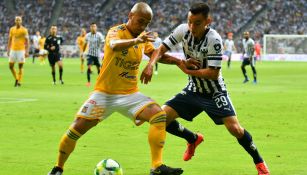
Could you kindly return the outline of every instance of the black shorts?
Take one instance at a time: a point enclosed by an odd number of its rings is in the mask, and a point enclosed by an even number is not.
[[[56,62],[63,60],[61,58],[61,54],[48,54],[48,60],[50,65],[53,66],[56,64],[54,63],[58,63]]]
[[[255,66],[255,58],[251,58],[253,59],[251,61],[250,58],[246,58],[246,56],[243,60],[242,65],[244,66],[248,65]]]
[[[223,124],[223,118],[231,116],[236,116],[235,110],[233,106],[230,98],[226,92],[215,93],[215,95],[211,96],[207,96],[196,93],[191,92],[187,90],[183,90],[182,92],[178,94],[173,98],[166,102],[165,105],[169,106],[177,112],[180,117],[188,121],[191,121],[198,115],[202,112],[206,112],[211,119],[215,122],[215,124],[219,125]]]
[[[35,50],[34,48],[34,53],[37,54],[38,54],[40,50],[36,48]]]
[[[100,67],[100,65],[99,58],[95,56],[87,55],[87,65],[95,65]]]

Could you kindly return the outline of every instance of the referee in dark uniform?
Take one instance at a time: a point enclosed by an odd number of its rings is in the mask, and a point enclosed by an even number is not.
[[[50,34],[46,39],[44,47],[44,49],[48,51],[48,58],[50,65],[52,69],[53,84],[56,85],[55,72],[55,65],[57,62],[59,69],[59,79],[61,84],[64,84],[64,82],[62,78],[63,72],[63,65],[60,52],[60,46],[63,42],[63,41],[62,37],[58,36],[57,35],[57,27],[54,25],[52,25],[50,30]]]

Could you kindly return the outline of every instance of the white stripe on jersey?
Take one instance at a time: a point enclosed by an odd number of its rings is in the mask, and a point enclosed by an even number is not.
[[[201,68],[207,68],[211,67],[213,68],[220,69],[222,64],[222,51],[223,49],[222,40],[219,34],[215,30],[208,28],[205,33],[201,40],[196,43],[194,38],[192,34],[189,30],[188,24],[180,24],[171,34],[171,35],[164,40],[163,43],[168,49],[174,48],[178,43],[182,42],[183,50],[186,59],[191,58],[195,58],[201,62]],[[196,92],[204,94],[211,94],[215,92],[226,91],[225,85],[222,78],[221,72],[218,81],[208,79],[191,76],[189,76],[189,82],[186,87],[190,91]]]
[[[100,57],[100,53],[102,46],[103,41],[104,43],[104,36],[99,32],[94,33],[96,34],[92,34],[91,32],[86,34],[85,39],[86,43],[88,43],[88,53],[86,54],[100,58],[98,57]]]

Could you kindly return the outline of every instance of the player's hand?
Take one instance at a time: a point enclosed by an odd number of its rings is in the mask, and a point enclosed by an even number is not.
[[[55,46],[51,46],[50,49],[50,50],[54,51],[52,50],[55,50]]]
[[[143,70],[140,78],[141,82],[141,83],[146,84],[148,84],[151,80],[153,72],[153,65],[150,63],[147,64],[147,65]]]
[[[155,40],[152,34],[152,32],[146,32],[146,33],[137,37],[135,41],[136,44],[148,42],[154,42]]]
[[[25,58],[29,57],[29,52],[26,52],[25,54]]]
[[[9,58],[10,55],[10,51],[7,51],[7,55]]]
[[[184,61],[184,62],[186,66],[186,68],[190,69],[195,70],[199,69],[201,66],[201,62],[199,60],[192,58],[188,58],[188,59]]]
[[[176,65],[185,73],[187,73],[188,69],[185,62],[187,62],[183,60],[180,62],[181,63]]]

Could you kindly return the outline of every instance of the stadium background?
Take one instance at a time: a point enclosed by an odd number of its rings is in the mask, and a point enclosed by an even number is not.
[[[59,34],[65,38],[66,44],[75,47],[75,40],[81,27],[87,27],[91,21],[96,21],[100,30],[104,34],[109,26],[126,21],[126,15],[135,1],[95,0],[80,1],[74,0],[0,0],[0,122],[0,174],[7,175],[23,174],[28,175],[37,175],[46,174],[54,164],[57,152],[59,139],[73,119],[75,113],[94,88],[85,87],[86,76],[79,71],[79,59],[64,59],[65,69],[64,77],[65,85],[52,86],[51,82],[50,69],[48,65],[32,64],[29,58],[25,65],[24,83],[21,88],[14,88],[12,76],[8,68],[6,54],[6,49],[8,30],[14,23],[14,15],[23,15],[23,23],[29,30],[30,34],[34,34],[37,30],[46,35],[51,24],[57,24],[59,28]],[[282,175],[286,174],[301,175],[307,175],[306,129],[307,83],[306,62],[257,62],[257,69],[259,73],[259,82],[256,86],[251,83],[242,85],[243,77],[240,68],[240,62],[234,62],[232,69],[227,69],[226,62],[223,62],[223,75],[242,124],[252,132],[257,145],[268,164],[273,175]],[[122,164],[125,174],[132,175],[143,175],[148,173],[149,157],[148,145],[146,140],[148,125],[136,127],[126,119],[115,113],[112,117],[96,127],[84,137],[80,141],[74,153],[67,163],[65,171],[66,175],[79,175],[92,174],[93,168],[97,162],[104,158],[110,157],[116,159]],[[220,32],[223,38],[228,31],[232,31],[235,35],[235,39],[238,47],[241,39],[241,32],[245,30],[251,30],[254,38],[261,43],[264,34],[293,34],[306,35],[306,0],[288,1],[277,0],[273,1],[263,1],[233,0],[227,1],[213,0],[209,2],[213,8],[213,15],[214,21],[212,26]],[[196,156],[189,162],[183,162],[181,157],[185,147],[185,141],[181,139],[168,135],[164,157],[167,164],[182,167],[185,171],[184,175],[254,175],[256,171],[250,158],[223,127],[217,127],[205,114],[201,114],[193,123],[181,121],[187,127],[205,134],[206,142],[198,148]],[[161,104],[180,91],[186,82],[186,77],[177,67],[160,64],[159,73],[148,86],[140,84],[141,92],[149,95]],[[178,23],[186,22],[186,12],[191,1],[166,1],[153,0],[148,2],[154,9],[155,16],[153,22],[150,26],[150,30],[158,31],[163,39]],[[302,49],[307,48],[304,42]],[[140,66],[144,67],[145,62]]]
[[[9,28],[14,24],[14,17],[20,14],[23,18],[23,25],[28,28],[30,35],[34,35],[36,31],[40,31],[42,35],[47,35],[50,25],[55,23],[58,27],[58,34],[64,37],[65,41],[64,45],[68,48],[63,50],[64,57],[74,57],[78,56],[75,41],[80,32],[80,28],[83,27],[89,31],[89,23],[96,22],[99,30],[105,35],[108,28],[116,24],[126,22],[129,10],[137,0],[132,0],[128,1],[124,0],[53,0],[0,0],[0,19],[1,23],[0,30],[0,56],[5,56]],[[222,38],[226,38],[227,32],[233,32],[235,42],[239,52],[241,52],[241,46],[242,32],[247,30],[251,32],[252,38],[261,45],[263,45],[263,34],[298,34],[302,35],[307,33],[307,11],[307,4],[305,0],[288,0],[290,1],[278,0],[271,1],[265,0],[208,0],[207,3],[211,6],[212,10],[213,22],[211,26],[221,34]],[[158,32],[161,38],[164,38],[179,24],[186,21],[187,12],[192,0],[149,0],[145,1],[150,4],[154,12],[154,18],[148,30]],[[293,53],[302,52],[306,54],[307,43],[306,39],[301,42],[293,44],[289,50],[294,50]]]

